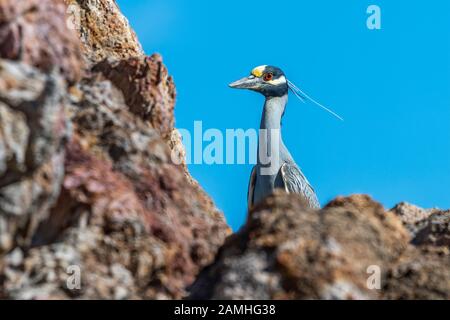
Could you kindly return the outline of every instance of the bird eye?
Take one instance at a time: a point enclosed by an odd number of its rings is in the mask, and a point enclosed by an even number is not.
[[[264,81],[271,81],[273,78],[273,73],[266,73],[264,76]]]

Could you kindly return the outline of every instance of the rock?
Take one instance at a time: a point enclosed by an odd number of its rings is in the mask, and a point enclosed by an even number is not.
[[[0,253],[8,251],[14,245],[28,245],[32,235],[39,222],[46,218],[49,210],[56,201],[60,190],[64,172],[64,145],[70,134],[70,126],[67,119],[64,80],[56,73],[45,75],[31,66],[5,60],[0,60],[0,230],[1,234]]]
[[[0,299],[170,299],[187,297],[189,288],[189,298],[272,299],[450,299],[449,211],[427,210],[403,203],[388,211],[366,195],[338,197],[321,210],[308,210],[300,197],[278,192],[253,208],[244,227],[232,236],[222,214],[197,183],[190,176],[184,163],[173,159],[174,153],[184,156],[180,137],[174,126],[175,87],[159,55],[145,56],[132,30],[113,0],[66,0],[67,9],[60,0],[4,0],[0,5]]]
[[[408,227],[414,224],[427,218],[431,215],[433,210],[428,210],[420,208],[414,205],[407,203],[403,202],[398,204],[393,208],[390,211],[399,216],[403,223]]]
[[[65,13],[66,9],[63,0],[3,0],[0,4],[0,57],[6,59],[17,60],[36,67],[45,72],[50,72],[55,68],[59,70],[66,80],[73,83],[79,79],[83,66],[81,62],[81,52],[78,40],[74,33],[67,28]]]
[[[42,67],[33,56],[6,56],[21,63],[0,59],[0,299],[128,299],[181,298],[200,270],[211,262],[230,231],[223,217],[203,190],[186,175],[185,166],[172,162],[170,146],[180,148],[179,140],[174,139],[173,114],[175,91],[172,81],[159,56],[145,57],[126,20],[120,13],[114,1],[67,1],[69,15],[80,13],[80,19],[73,21],[83,44],[81,48],[89,67],[99,65],[85,72],[77,65],[70,66],[70,47],[57,59],[50,60],[55,68]],[[4,6],[15,12],[26,12],[27,19],[18,19],[24,28],[40,30],[40,36],[46,39],[55,24],[66,21],[58,1],[43,1],[25,0],[16,5]],[[50,52],[57,52],[58,46],[78,44],[56,35],[53,43],[44,43]],[[5,43],[26,45],[20,35],[15,39],[3,38]],[[81,80],[69,75],[75,70],[84,76]],[[45,20],[43,10],[48,10],[54,16]],[[4,8],[3,21],[10,19],[9,11]],[[28,19],[29,14],[40,18]]]
[[[120,89],[131,112],[137,115],[144,120],[149,121],[153,127],[158,131],[163,138],[169,138],[174,126],[174,117],[175,89],[173,81],[162,62],[162,58],[155,54],[150,57],[145,56],[118,61],[106,60],[96,65],[92,70],[100,72],[118,88]]]
[[[368,267],[378,266],[382,269],[394,262],[407,247],[409,238],[400,221],[394,214],[384,211],[380,205],[366,196],[354,196],[347,198],[338,198],[321,211],[308,210],[298,196],[277,193],[258,206],[251,212],[246,225],[239,233],[231,237],[222,248],[214,264],[204,270],[191,289],[191,298],[222,299],[357,299],[378,298],[378,291],[367,289]]]
[[[439,299],[450,300],[450,252],[448,248],[442,247],[424,247],[419,250],[409,249],[388,272],[383,288],[383,299],[401,299],[406,300],[418,299],[422,300],[425,299],[434,300]]]
[[[54,265],[44,268],[46,274],[54,272],[56,281],[49,281],[38,297],[117,298],[181,298],[184,294],[184,288],[192,282],[199,269],[212,261],[229,230],[221,215],[203,192],[191,183],[184,174],[183,167],[171,163],[169,148],[154,129],[125,109],[123,95],[108,80],[97,77],[81,82],[77,88],[78,96],[72,98],[70,110],[74,133],[73,139],[66,145],[65,172],[62,192],[48,219],[41,223],[33,238],[35,244],[33,259],[44,255],[37,252],[50,249],[51,255],[41,262],[30,262],[27,257],[23,263],[38,266],[48,261],[58,261]],[[86,280],[79,291],[67,290],[65,283],[68,276],[65,271],[69,265],[76,265],[80,267]],[[23,297],[30,289],[30,283],[19,283],[2,293],[9,298]],[[78,258],[58,256],[59,247],[54,245],[55,241],[70,248]],[[19,277],[32,283],[36,280],[31,278],[35,271],[34,267]],[[130,277],[124,277],[114,270],[128,270]],[[115,266],[111,274],[108,267],[114,261]]]
[[[82,44],[82,48],[88,65],[93,67],[94,72],[100,72],[117,87],[121,90],[130,111],[147,121],[156,129],[169,145],[169,147],[182,157],[179,163],[186,167],[183,155],[185,154],[179,150],[185,150],[180,139],[173,139],[177,137],[174,127],[174,117],[173,113],[176,93],[172,77],[168,75],[167,69],[162,62],[161,56],[154,54],[146,57],[135,33],[130,27],[127,19],[123,16],[114,0],[65,0],[70,24],[78,34]],[[189,180],[195,183],[185,168],[185,173]]]
[[[19,248],[15,248],[7,257],[8,260],[9,258],[8,264],[13,267],[16,267],[20,266],[23,261],[23,254],[21,249]]]
[[[441,246],[445,246],[450,249],[450,211],[442,212],[436,212],[430,215],[427,219],[423,220],[416,225],[418,230],[412,242],[415,245],[426,245]]]
[[[307,208],[299,197],[277,192],[252,210],[246,224],[238,233],[231,236],[220,250],[215,262],[202,271],[196,281],[190,288],[190,299],[408,299],[450,299],[450,252],[448,246],[448,212],[436,212],[424,214],[425,210],[403,204],[396,207],[397,213],[404,211],[404,215],[394,214],[395,210],[386,212],[382,206],[365,195],[356,195],[348,197],[338,197],[321,210],[315,211]],[[400,218],[409,223],[423,223],[413,239]],[[412,209],[416,214],[406,213]]]
[[[95,64],[107,58],[111,58],[117,60],[127,59],[131,57],[143,56],[143,51],[134,31],[130,27],[127,19],[123,16],[114,0],[65,0],[68,8],[67,12],[70,18],[71,23],[78,34],[82,44],[83,53],[88,63]]]
[[[403,223],[410,233],[413,238],[417,232],[416,223],[426,219],[432,214],[432,210],[428,210],[420,208],[414,205],[408,203],[402,202],[397,205],[393,208],[390,211],[399,216]]]
[[[412,238],[411,242],[415,245],[423,245],[446,246],[450,249],[450,211],[444,211],[437,209],[423,209],[413,205],[405,203],[401,203],[390,210],[399,216],[410,233]]]

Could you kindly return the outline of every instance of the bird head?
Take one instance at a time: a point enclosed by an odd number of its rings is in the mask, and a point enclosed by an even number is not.
[[[332,110],[316,101],[303,91],[300,89],[292,82],[287,79],[284,73],[280,68],[272,66],[263,65],[255,68],[252,70],[250,75],[228,85],[232,88],[241,89],[246,89],[258,92],[262,94],[267,98],[276,97],[281,97],[288,94],[289,89],[293,92],[295,96],[303,102],[309,101],[328,112],[343,122],[343,118]]]
[[[282,70],[276,67],[272,66],[263,65],[255,68],[251,71],[250,75],[246,77],[234,82],[228,85],[232,88],[241,89],[246,89],[258,92],[262,94],[267,97],[280,97],[286,95],[288,92],[288,85],[287,80]]]

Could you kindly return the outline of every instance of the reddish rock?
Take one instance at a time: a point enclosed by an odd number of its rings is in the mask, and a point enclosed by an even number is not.
[[[191,183],[185,175],[183,167],[171,164],[169,148],[156,131],[125,108],[122,93],[107,80],[97,77],[81,82],[69,97],[72,102],[70,110],[75,135],[66,148],[65,175],[61,194],[49,217],[41,223],[33,238],[33,248],[25,252],[25,257],[18,267],[8,264],[4,266],[6,278],[3,295],[8,298],[152,298],[182,298],[185,294],[185,288],[192,283],[200,269],[213,261],[216,253],[229,231],[224,219],[201,189]],[[68,277],[66,269],[73,264],[84,270],[83,290],[68,290],[65,282]],[[43,271],[55,275],[54,280],[47,280],[43,288],[32,286],[37,277],[42,275]],[[53,262],[48,266],[41,256]],[[113,266],[121,275],[114,275]],[[5,261],[12,260],[9,254]],[[121,288],[119,293],[115,292],[117,287]],[[68,250],[71,254],[63,255]],[[8,277],[12,274],[21,276]]]
[[[0,58],[22,61],[36,67],[45,72],[49,72],[57,68],[69,82],[74,82],[79,79],[82,69],[80,45],[74,32],[68,29],[65,14],[66,8],[63,0],[1,0],[0,5]]]
[[[118,88],[122,91],[130,111],[145,120],[150,122],[153,127],[158,131],[163,138],[168,139],[174,128],[174,117],[175,89],[172,77],[168,75],[167,68],[162,64],[162,59],[159,55],[155,54],[150,57],[131,58],[119,61],[114,61],[110,59],[104,61],[95,66],[93,72],[100,72]]]
[[[173,113],[175,88],[159,56],[144,57],[137,42],[131,41],[134,34],[112,1],[68,1],[70,14],[79,9],[80,19],[73,21],[81,38],[86,61],[95,64],[106,57],[114,58],[116,62],[98,71],[84,73],[84,78],[66,89],[63,79],[74,80],[71,72],[81,72],[79,65],[70,65],[72,56],[70,47],[54,60],[52,54],[70,43],[57,34],[43,48],[35,46],[37,54],[13,56],[22,50],[4,50],[9,57],[40,68],[42,72],[24,64],[0,60],[0,298],[15,299],[41,299],[100,298],[104,299],[179,298],[185,296],[185,288],[193,282],[200,269],[212,262],[219,248],[230,231],[223,217],[203,190],[186,175],[185,166],[172,163],[170,148],[181,147],[173,137]],[[4,43],[25,46],[39,38],[46,39],[59,22],[65,21],[63,8],[57,0],[40,2],[28,0],[14,6],[8,1],[0,3],[3,7]],[[70,287],[71,275],[79,270],[80,287]],[[24,35],[15,32],[15,23],[25,30],[39,30],[39,35],[29,31]],[[56,68],[48,68],[39,58],[49,57]],[[17,22],[10,19],[17,13],[21,13]],[[45,10],[55,16],[45,18]],[[69,140],[69,126],[73,134]]]
[[[281,192],[269,197],[250,212],[246,225],[223,244],[230,231],[222,215],[196,182],[191,179],[184,165],[175,165],[170,156],[174,149],[183,155],[183,148],[173,124],[174,85],[159,56],[145,57],[135,35],[113,0],[66,0],[71,24],[81,40],[81,49],[66,28],[65,9],[59,0],[0,1],[0,56],[10,60],[0,59],[0,299],[160,299],[183,298],[190,287],[191,298],[270,299],[450,299],[449,211],[425,210],[403,203],[388,211],[365,195],[338,197],[321,210],[307,209],[299,196]],[[368,287],[368,279],[377,268],[380,272],[380,289]],[[90,68],[82,80],[77,80],[82,71],[79,55],[81,50]]]
[[[127,19],[123,16],[114,0],[98,0],[94,1],[84,0],[64,0],[68,8],[67,10],[70,20],[80,39],[82,44],[82,50],[87,61],[93,65],[107,58],[111,58],[117,60],[126,59],[143,55],[143,51],[134,31],[130,27]]]

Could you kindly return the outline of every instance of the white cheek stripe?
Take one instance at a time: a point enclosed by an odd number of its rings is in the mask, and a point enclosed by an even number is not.
[[[282,76],[277,79],[266,82],[273,85],[285,84],[286,83],[286,79],[285,76]]]

